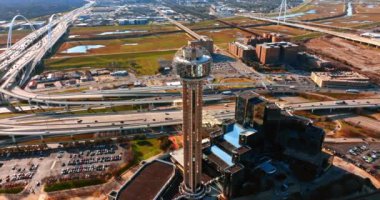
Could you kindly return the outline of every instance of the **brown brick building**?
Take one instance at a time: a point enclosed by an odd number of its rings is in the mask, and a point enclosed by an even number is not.
[[[231,42],[233,43],[229,43],[228,49],[230,53],[244,61],[250,61],[255,59],[256,57],[256,52],[253,46],[249,45],[246,45],[239,42]]]
[[[289,63],[291,64],[296,62],[297,60],[297,54],[299,51],[299,46],[295,44],[288,42],[275,42],[273,43],[267,43],[261,44],[256,46],[256,52],[258,60],[263,64],[274,64]]]

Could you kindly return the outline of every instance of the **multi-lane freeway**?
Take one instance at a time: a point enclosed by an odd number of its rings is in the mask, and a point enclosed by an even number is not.
[[[87,11],[88,7],[89,7],[93,4],[91,2],[83,7],[70,12],[57,20],[56,26],[52,28],[51,33],[44,35],[41,39],[36,42],[30,47],[23,47],[19,50],[23,53],[15,55],[20,55],[15,61],[9,62],[3,62],[4,67],[9,66],[8,70],[2,78],[3,83],[0,88],[7,89],[19,84],[22,85],[28,80],[29,76],[34,69],[34,68],[43,57],[51,48],[64,34],[72,21],[76,19],[80,15]],[[51,27],[50,24],[46,26]]]
[[[114,114],[75,115],[58,113],[54,113],[47,115],[30,115],[0,120],[0,135],[48,135],[73,134],[89,133],[113,131],[117,131],[141,128],[150,128],[168,126],[178,125],[182,124],[182,111],[164,110],[163,111],[143,112],[133,112]],[[208,108],[206,106],[204,116],[211,117],[216,120],[220,120],[232,118],[234,114],[233,109],[229,107],[222,110],[220,108],[216,109],[214,107]]]
[[[25,100],[29,99],[22,95],[12,92],[13,89],[19,85],[24,85],[36,66],[45,55],[53,46],[65,33],[72,22],[74,20],[80,15],[86,13],[90,7],[95,3],[91,2],[80,8],[76,9],[57,19],[51,21],[52,23],[30,34],[20,41],[25,42],[26,39],[28,42],[21,44],[17,43],[11,47],[0,56],[4,60],[1,64],[1,69],[5,71],[4,75],[1,78],[0,92],[4,95],[11,97],[19,98]],[[51,33],[45,34],[45,33],[51,29]],[[41,103],[45,100],[40,101],[36,100],[37,103]],[[20,93],[20,90],[15,91]]]
[[[308,30],[316,32],[319,32],[331,35],[345,39],[365,44],[371,45],[376,47],[380,47],[380,41],[378,40],[374,40],[369,38],[361,37],[361,36],[349,33],[339,32],[331,30],[324,29],[320,27],[311,26],[306,24],[297,23],[293,21],[291,22],[277,21],[279,20],[262,17],[257,16],[253,14],[242,14],[242,16],[248,17],[257,20],[269,22],[277,24],[278,23],[282,25],[283,25],[296,28]]]
[[[73,11],[60,18],[53,21],[51,33],[45,35],[39,32],[46,32],[46,27],[34,34],[29,35],[33,42],[26,47],[20,47],[17,42],[12,48],[19,48],[12,61],[3,62],[4,67],[7,71],[3,77],[0,92],[7,96],[26,101],[31,105],[33,103],[40,105],[79,106],[87,105],[104,106],[157,104],[180,102],[181,100],[179,93],[172,92],[173,89],[181,89],[181,86],[167,86],[97,91],[93,91],[71,94],[51,94],[47,95],[30,93],[20,88],[19,85],[25,84],[37,64],[51,47],[59,40],[66,31],[72,21],[81,14],[87,11],[91,4]],[[38,122],[34,122],[30,125],[18,123],[11,123],[15,121],[1,121],[0,127],[3,127],[0,134],[15,135],[24,135],[27,133],[38,135],[51,134],[76,134],[93,132],[119,130],[123,130],[135,128],[155,127],[180,124],[181,122],[180,118],[172,117],[168,120],[158,121],[148,121],[154,115],[150,112],[150,117],[142,118],[133,122],[124,123],[130,119],[128,116],[121,116],[106,117],[108,120],[101,122],[94,120],[101,116],[95,116],[95,118],[79,116],[71,116],[71,119],[62,120],[66,123]],[[380,104],[380,99],[365,99],[353,101],[351,100],[346,100],[339,102],[333,101],[293,104],[280,105],[280,107],[289,110],[310,110],[367,107],[378,107]],[[320,91],[341,93],[345,91],[338,89],[319,89],[313,86],[296,86],[272,84],[263,88],[253,83],[235,83],[225,84],[209,84],[204,87],[213,90],[211,89],[221,86],[245,86],[258,92],[313,92]],[[352,35],[341,35],[343,33],[320,29],[303,24],[280,22],[284,24],[326,33],[343,37],[352,37],[359,40],[364,43],[370,40],[366,38],[357,38]],[[219,94],[210,92],[205,94],[204,101],[216,101],[225,99],[231,97],[228,95]],[[188,33],[194,38],[201,39],[201,36],[179,23],[166,16],[171,22]],[[138,96],[147,98],[138,98],[126,100],[111,100],[115,98]],[[257,19],[277,23],[277,21],[265,18],[260,18],[249,16]],[[6,51],[0,58],[5,58],[9,60],[9,51]],[[163,113],[154,113],[155,117],[159,117]],[[146,115],[139,113],[140,117]],[[118,122],[112,120],[117,118]],[[178,113],[173,116],[180,116]],[[168,89],[172,91],[167,93]]]
[[[85,115],[55,114],[44,115],[40,116],[36,115],[31,115],[0,120],[0,125],[1,129],[0,134],[7,135],[43,135],[66,134],[77,134],[97,132],[116,131],[143,128],[149,128],[176,125],[182,124],[180,111],[156,111],[154,112],[139,112],[124,114],[107,114]],[[280,107],[291,111],[302,110],[335,109],[342,109],[364,107],[362,108],[373,107],[379,107],[380,103],[380,98],[375,99],[346,100],[330,101],[326,101],[279,105]],[[226,107],[228,108],[209,110],[205,109],[207,114],[219,119],[233,118],[234,113],[231,107]]]
[[[69,22],[74,19],[80,14],[82,13],[95,3],[91,2],[80,8],[76,9],[61,17],[54,18],[55,15],[52,16],[48,24],[41,28],[32,32],[8,48],[2,53],[0,55],[0,71],[4,71],[11,65],[25,55],[25,51],[31,48],[32,45],[38,43],[41,47],[41,43],[38,41],[44,36],[49,36],[51,30],[58,25],[63,23],[65,21]],[[9,37],[11,38],[12,34],[12,27],[10,27]],[[19,14],[15,17],[20,16]]]
[[[284,109],[297,111],[298,110],[313,110],[334,109],[340,109],[361,108],[376,108],[380,107],[380,98],[374,98],[372,99],[367,99],[345,100],[329,101],[313,102],[302,103],[284,104],[278,104],[280,107]]]

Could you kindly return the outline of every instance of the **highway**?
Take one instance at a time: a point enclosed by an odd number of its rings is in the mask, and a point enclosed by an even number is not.
[[[35,103],[39,105],[48,105],[53,106],[51,105],[66,106],[81,106],[85,105],[102,106],[111,106],[128,105],[132,105],[155,104],[165,104],[169,103],[180,102],[181,98],[177,96],[172,97],[152,98],[137,99],[127,100],[108,100],[80,101],[73,101],[65,99],[63,100],[49,100],[41,98],[37,95],[33,97],[27,97],[23,95],[17,94],[0,88],[0,92],[6,95],[22,100],[24,100],[30,103]],[[216,101],[224,99],[223,95],[215,95],[211,96],[206,96],[203,101]]]
[[[180,29],[184,31],[189,34],[189,35],[195,39],[200,40],[204,39],[203,38],[202,36],[193,31],[187,27],[183,25],[175,20],[171,18],[162,12],[161,10],[157,9],[155,10],[158,12],[171,23],[178,27]]]
[[[46,53],[62,36],[66,31],[72,21],[80,14],[86,12],[88,7],[83,7],[67,14],[58,21],[52,29],[51,33],[43,36],[28,48],[22,51],[19,58],[13,63],[4,76],[3,82],[0,88],[0,92],[7,96],[26,101],[30,104],[64,106],[81,106],[86,105],[105,106],[156,104],[158,103],[163,104],[172,103],[182,101],[178,93],[165,94],[166,90],[181,89],[181,86],[170,86],[148,87],[141,88],[93,91],[71,94],[38,94],[27,92],[18,86],[25,84],[36,66]],[[161,115],[156,113],[150,113],[151,116],[133,122],[125,123],[121,123],[120,120],[125,121],[131,119],[129,115],[112,116],[106,115],[107,120],[103,122],[95,122],[94,118],[90,118],[74,116],[69,119],[60,121],[61,123],[35,122],[29,122],[36,125],[26,125],[19,122],[15,124],[8,122],[0,124],[3,129],[0,134],[9,135],[24,135],[27,133],[38,135],[51,134],[75,134],[104,131],[123,130],[138,128],[157,127],[169,125],[174,125],[182,123],[180,117],[169,120],[157,121],[149,121],[150,117]],[[279,105],[284,109],[291,110],[306,110],[329,109],[348,108],[371,107],[378,107],[380,99],[365,99],[353,101],[344,99],[344,103],[338,103],[334,101]],[[301,86],[281,85],[272,84],[264,89],[258,87],[256,83],[232,83],[228,84],[209,84],[204,87],[211,88],[222,86],[247,86],[257,92],[321,92],[334,92],[341,93],[345,91],[338,89],[320,89],[313,86]],[[188,28],[165,15],[169,21],[185,31],[193,37],[201,40],[201,36]],[[231,96],[219,94],[205,94],[204,101],[217,101],[232,97]],[[108,98],[133,97],[137,94],[148,98],[124,100],[106,100]],[[116,118],[119,121],[109,121]],[[138,116],[144,116],[141,112]],[[98,114],[95,119],[100,117]],[[225,116],[231,117],[231,114]],[[81,123],[77,122],[81,119]],[[271,19],[261,18],[267,20]],[[278,22],[274,20],[272,22]]]
[[[178,125],[182,123],[181,118],[181,111],[157,111],[153,112],[142,112],[111,114],[81,115],[59,114],[48,114],[30,115],[19,117],[4,119],[0,120],[0,135],[51,135],[92,133],[97,132],[116,131],[143,128],[159,127],[163,126]],[[354,108],[379,107],[380,103],[380,98],[375,99],[347,100],[314,102],[279,105],[282,108],[290,111],[303,110],[333,109]],[[217,119],[224,119],[233,118],[234,113],[232,108],[228,108],[208,110],[206,106],[205,115],[212,116]],[[160,100],[155,100],[151,102],[160,102]],[[116,101],[112,103],[118,103]]]
[[[376,108],[380,107],[380,98],[376,98],[372,99],[367,99],[345,100],[329,101],[313,102],[302,103],[286,104],[278,104],[281,108],[293,111],[302,110],[312,110],[333,109],[339,109],[360,108]]]
[[[271,22],[275,24],[279,23],[283,25],[296,28],[303,29],[311,31],[323,33],[331,35],[345,39],[357,42],[364,44],[371,45],[376,47],[380,47],[380,41],[376,40],[373,40],[369,38],[361,37],[361,36],[349,33],[339,32],[331,30],[324,29],[319,27],[310,26],[310,25],[296,23],[294,22],[290,22],[278,21],[277,19],[273,19],[255,16],[254,14],[241,14],[241,16],[248,17],[253,19],[262,21]]]
[[[89,4],[83,7],[70,12],[64,16],[60,18],[59,23],[54,27],[52,29],[51,33],[44,36],[37,42],[25,51],[20,58],[12,64],[10,68],[3,77],[4,82],[1,87],[4,88],[8,88],[12,87],[16,84],[16,80],[17,76],[21,76],[20,85],[24,84],[28,79],[30,74],[34,69],[34,68],[43,57],[52,47],[63,35],[66,31],[72,21],[78,17],[81,14],[87,11]],[[19,74],[22,72],[27,72],[22,75]],[[24,68],[29,67],[26,69]]]
[[[26,46],[18,47],[15,45],[18,49],[21,53],[17,53],[13,52],[16,57],[12,56],[11,60],[15,57],[15,61],[8,61],[2,62],[3,68],[6,71],[1,80],[2,84],[0,87],[0,92],[5,95],[29,101],[30,97],[26,97],[21,94],[13,93],[12,90],[19,85],[22,85],[26,83],[34,69],[44,56],[65,33],[73,20],[74,20],[80,15],[88,11],[88,9],[95,3],[91,2],[82,7],[72,11],[56,20],[54,27],[48,24],[48,28],[52,29],[50,33],[43,35],[41,39],[37,37],[42,32],[46,31],[46,25],[41,31],[37,29],[37,34],[31,33],[39,40],[33,44],[28,48]],[[38,103],[47,102],[44,100],[34,100]],[[2,58],[7,56],[9,54],[7,50],[3,55]],[[16,90],[16,92],[20,92],[20,90]],[[11,48],[8,50],[12,50],[12,46]],[[7,67],[8,63],[10,67]],[[30,37],[28,35],[26,38]],[[7,59],[9,60],[9,56]]]
[[[178,93],[164,93],[168,90],[181,89],[181,86],[159,86],[155,87],[144,87],[128,89],[103,90],[69,94],[40,94],[30,93],[18,87],[15,87],[10,90],[0,89],[0,92],[11,97],[29,102],[29,104],[34,103],[40,105],[76,106],[91,105],[99,106],[132,105],[172,103],[181,101],[181,98]],[[337,89],[319,88],[307,86],[302,87],[302,86],[291,87],[291,85],[272,85],[268,88],[257,87],[257,84],[247,83],[226,83],[221,84],[209,84],[204,87],[207,88],[212,88],[220,86],[247,86],[247,89],[239,89],[239,91],[250,90],[260,93],[286,93],[309,92],[345,93],[345,89]],[[205,94],[205,101],[215,101],[230,97],[228,95],[214,94]],[[148,98],[138,98],[127,100],[105,100],[108,98],[131,97],[136,97],[139,96],[144,96]],[[375,93],[375,91],[370,91],[368,92],[361,92],[364,93]],[[355,105],[359,107],[362,105]]]
[[[170,103],[180,100],[176,97],[155,98],[124,100],[115,100],[117,101],[104,100],[108,98],[133,97],[133,95],[127,90],[92,91],[74,94],[50,94],[46,95],[27,92],[18,87],[18,85],[24,85],[29,78],[35,67],[52,45],[64,34],[68,27],[69,22],[73,20],[81,13],[86,12],[86,7],[71,12],[63,17],[65,20],[55,26],[50,34],[45,36],[38,42],[28,49],[18,61],[14,63],[10,69],[6,73],[4,77],[3,84],[1,85],[0,92],[8,96],[27,101],[29,104],[33,103],[37,104],[67,106],[90,105],[132,105],[158,103]],[[152,96],[151,92],[157,92],[157,89],[161,93],[171,89],[181,89],[181,86],[167,87],[138,88],[140,95],[145,93],[147,97]],[[289,90],[290,85],[274,85],[269,87],[269,92],[289,92]],[[190,34],[195,38],[202,38],[200,36],[188,28],[164,15],[173,23]],[[297,92],[316,91],[316,87],[297,87],[297,89],[290,92]],[[256,84],[248,83],[234,83],[230,86],[245,86],[253,88],[258,86]],[[220,96],[206,97],[206,101],[220,100],[224,98]],[[204,88],[211,88],[221,86],[229,86],[229,84],[210,84]]]
[[[178,125],[182,124],[182,111],[172,111],[163,110],[165,111],[143,112],[134,112],[110,114],[78,115],[62,114],[38,115],[30,115],[0,120],[0,135],[60,135],[64,134],[68,135],[73,134],[89,133],[115,131],[143,128],[148,128]],[[234,117],[233,108],[226,108],[222,110],[213,108],[205,108],[204,115],[205,118],[210,117],[217,120],[229,119]]]
[[[32,32],[23,38],[18,41],[10,47],[7,50],[0,54],[0,71],[4,71],[12,64],[19,59],[24,56],[26,50],[31,47],[31,45],[37,43],[40,38],[45,35],[49,34],[48,32],[57,25],[64,21],[69,20],[81,14],[95,3],[91,2],[80,8],[74,10],[70,12],[62,17],[54,19],[52,15],[52,17],[48,24],[41,28],[37,30]],[[13,36],[11,30],[10,30],[9,37]]]

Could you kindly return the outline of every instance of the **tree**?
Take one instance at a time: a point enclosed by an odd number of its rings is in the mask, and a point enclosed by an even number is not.
[[[172,145],[173,144],[172,142],[168,137],[164,136],[164,137],[159,138],[160,142],[160,149],[162,149],[164,151],[168,150]]]

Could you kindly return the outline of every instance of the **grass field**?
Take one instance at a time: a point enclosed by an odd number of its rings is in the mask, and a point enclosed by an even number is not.
[[[298,12],[302,12],[315,11],[315,13],[309,13],[305,15],[299,17],[298,19],[304,20],[308,20],[322,18],[335,16],[343,14],[345,10],[345,6],[343,2],[314,2],[313,4],[309,4],[301,8]]]
[[[202,35],[206,35],[213,39],[215,44],[222,48],[226,48],[228,47],[228,43],[233,41],[238,37],[243,37],[249,35],[251,35],[237,29],[224,29],[226,30],[207,31],[197,32]]]
[[[16,31],[12,32],[12,42],[14,43],[16,42],[30,33],[31,33],[31,30],[22,30],[20,31]],[[0,34],[0,46],[6,46],[7,42],[8,32],[5,32]]]
[[[380,20],[380,6],[372,1],[372,5],[369,0],[368,3],[362,3],[354,2],[353,6],[354,10],[354,15],[349,17],[345,17],[328,20],[323,21],[323,23],[332,25],[336,26],[349,27],[357,28],[374,27],[379,24]]]
[[[162,151],[160,148],[161,141],[158,139],[148,139],[144,140],[137,140],[131,141],[134,154],[135,158],[139,161],[145,160],[161,153]]]
[[[104,45],[104,47],[98,49],[94,49],[88,50],[87,55],[96,54],[106,54],[119,53],[136,52],[140,52],[161,50],[170,50],[177,49],[185,45],[189,39],[187,35],[183,33],[179,33],[177,34],[170,34],[141,37],[121,39],[105,40],[76,41],[72,42],[66,42],[59,48],[58,52],[54,57],[68,56],[75,55],[73,54],[59,53],[72,47],[83,45]],[[77,55],[83,55],[81,54],[76,54]]]
[[[236,17],[224,18],[221,20],[232,23],[235,23],[242,26],[243,25],[249,25],[258,24],[262,24],[263,22],[256,20],[246,17],[240,16],[234,16]]]
[[[333,136],[336,137],[348,137],[348,138],[352,137],[357,138],[355,137],[362,138],[372,137],[375,138],[379,138],[378,133],[374,132],[371,130],[357,126],[353,125],[343,121],[341,121],[342,129],[339,131]]]
[[[77,188],[89,186],[94,185],[103,184],[107,181],[100,179],[90,179],[88,180],[76,180],[68,181],[57,183],[51,185],[45,186],[44,191],[46,192],[50,192],[64,190],[75,188]]]
[[[292,39],[294,41],[305,41],[316,38],[323,36],[323,34],[318,32],[311,32],[309,33],[308,33],[301,35],[294,36]]]
[[[306,117],[312,120],[313,120],[315,126],[317,126],[321,128],[327,133],[335,129],[336,125],[336,122],[333,121],[322,115],[320,115],[316,113],[312,113],[307,111],[297,111],[293,114]]]
[[[293,14],[303,13],[305,15],[298,16],[291,19],[304,20],[308,20],[321,18],[330,17],[342,14],[344,11],[344,3],[342,2],[338,2],[322,0],[306,0],[305,2],[298,6],[290,9],[286,13]],[[276,17],[278,16],[278,12],[274,13],[272,13],[267,16]]]
[[[203,28],[222,27],[226,25],[220,23],[220,22],[213,20],[206,20],[199,22],[195,23],[191,23],[183,24],[186,26],[191,29]]]
[[[139,75],[152,75],[158,72],[159,65],[158,61],[161,59],[167,59],[171,60],[174,56],[175,50],[171,50],[167,51],[146,52],[140,53],[122,53],[118,54],[98,55],[80,56],[76,57],[62,58],[52,58],[45,61],[45,70],[53,70],[74,69],[82,67],[102,68],[106,67],[110,69],[126,69],[135,71]]]
[[[140,139],[142,140],[137,140],[131,141],[132,148],[133,154],[133,159],[123,166],[117,171],[116,176],[119,176],[132,167],[137,165],[142,161],[159,154],[163,151],[160,149],[161,141],[158,139]]]
[[[310,33],[309,31],[303,30],[300,29],[283,26],[271,25],[272,26],[267,26],[251,28],[249,29],[253,31],[261,34],[265,32],[272,32],[285,34],[291,36],[295,36],[302,35]]]
[[[17,187],[15,188],[3,189],[2,187],[0,190],[0,194],[15,194],[19,193],[24,190],[24,187]]]
[[[359,2],[359,3],[354,4],[355,11],[358,13],[363,13],[370,14],[368,13],[379,14],[380,12],[380,5],[379,5],[374,2],[373,1],[371,5],[370,3],[368,4],[363,4]]]
[[[146,31],[150,33],[156,33],[160,32],[177,30],[175,26],[170,24],[159,24],[161,25],[155,24],[150,24],[148,25],[139,25],[119,26],[106,26],[86,27],[74,27],[70,29],[70,35],[79,35],[80,38],[87,38],[95,36],[98,34],[105,32],[123,31],[128,30],[142,31]]]

